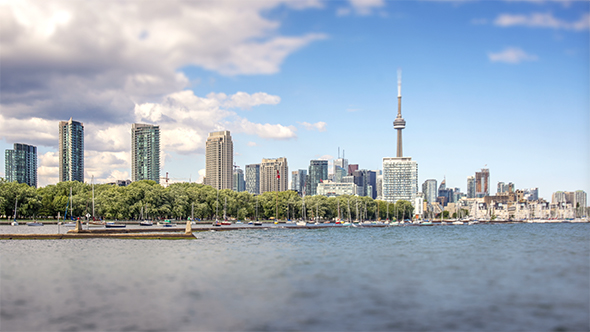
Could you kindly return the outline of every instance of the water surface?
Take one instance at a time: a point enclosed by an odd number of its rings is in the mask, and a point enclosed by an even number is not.
[[[346,330],[553,331],[590,329],[590,224],[498,224],[492,225],[418,227],[242,230],[238,231],[196,233],[199,239],[192,241],[93,239],[0,241],[0,331],[162,330],[175,331],[213,330],[300,330],[323,331]],[[31,227],[17,226],[21,232],[56,232],[56,226]],[[15,227],[3,226],[0,232],[14,233]]]

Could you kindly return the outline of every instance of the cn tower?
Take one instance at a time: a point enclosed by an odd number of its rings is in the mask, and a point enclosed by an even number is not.
[[[404,129],[406,123],[401,114],[401,68],[398,72],[398,111],[397,116],[393,124],[394,127],[397,131],[397,157],[400,158],[403,156],[402,139],[402,129]]]

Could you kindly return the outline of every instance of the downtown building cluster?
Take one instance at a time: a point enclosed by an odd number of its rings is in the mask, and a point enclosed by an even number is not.
[[[484,168],[467,178],[467,189],[465,194],[459,188],[448,185],[445,178],[439,185],[436,179],[426,179],[419,189],[418,163],[410,157],[403,155],[402,132],[406,125],[401,112],[401,75],[398,79],[398,110],[393,126],[397,133],[396,157],[383,157],[381,170],[360,169],[359,164],[350,164],[343,154],[333,161],[333,168],[330,173],[328,160],[310,160],[308,168],[295,170],[289,173],[287,157],[262,158],[260,163],[248,164],[242,169],[233,162],[234,150],[230,131],[218,131],[209,133],[206,143],[204,184],[219,190],[227,189],[258,195],[263,193],[292,190],[303,196],[320,195],[330,197],[345,195],[364,196],[392,203],[402,200],[410,202],[414,207],[414,213],[419,218],[431,218],[446,211],[451,215],[459,217],[466,215],[484,218],[521,219],[534,217],[545,218],[557,217],[572,218],[585,214],[587,203],[586,193],[580,190],[573,192],[555,192],[550,203],[538,197],[538,188],[516,189],[513,183],[498,182],[496,195],[490,194],[490,170]],[[110,184],[124,186],[138,180],[152,180],[160,184],[160,130],[158,125],[135,123],[131,125],[131,180],[118,180]],[[71,119],[59,122],[59,181],[84,181],[84,124]],[[14,149],[5,150],[5,172],[7,180],[37,186],[37,146],[15,142]]]

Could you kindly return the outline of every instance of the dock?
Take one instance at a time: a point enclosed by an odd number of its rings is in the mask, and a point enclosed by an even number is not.
[[[192,229],[191,223],[187,222],[186,228],[179,227],[175,228],[135,229],[106,229],[84,230],[80,221],[77,221],[76,228],[64,234],[59,233],[55,234],[0,234],[0,240],[37,240],[60,239],[78,239],[101,238],[132,239],[148,239],[171,240],[196,239]]]
[[[107,238],[128,239],[146,239],[167,240],[196,239],[193,233],[187,234],[182,233],[172,234],[155,234],[151,233],[147,234],[139,233],[98,233],[66,233],[64,234],[0,234],[0,240],[50,240],[73,239]]]

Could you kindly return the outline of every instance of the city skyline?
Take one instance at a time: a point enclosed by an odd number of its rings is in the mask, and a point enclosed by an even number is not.
[[[286,156],[291,170],[307,169],[310,160],[328,159],[331,172],[338,148],[344,149],[349,163],[370,170],[379,169],[383,157],[395,155],[395,133],[390,128],[396,112],[396,71],[404,69],[404,117],[410,126],[404,132],[404,154],[420,162],[419,185],[427,179],[438,179],[467,193],[466,180],[481,168],[490,168],[490,190],[499,182],[514,183],[517,188],[539,188],[539,196],[548,200],[554,191],[590,190],[588,178],[588,38],[590,5],[586,3],[468,2],[340,2],[309,1],[304,4],[258,3],[234,4],[223,15],[232,18],[232,30],[212,22],[203,23],[208,29],[202,29],[189,22],[197,14],[218,15],[214,7],[173,3],[185,10],[186,21],[171,14],[154,14],[167,29],[158,29],[133,11],[134,4],[110,4],[100,11],[91,4],[58,3],[50,8],[39,3],[6,5],[15,29],[3,31],[10,35],[22,30],[20,37],[2,39],[0,146],[6,150],[16,142],[38,146],[38,187],[57,182],[58,158],[56,122],[71,117],[85,124],[85,178],[105,182],[131,178],[130,126],[137,121],[161,126],[162,175],[169,171],[172,181],[198,181],[205,168],[205,141],[210,131],[231,130],[234,143],[234,162],[243,167],[267,156]],[[86,32],[95,30],[92,22],[101,22],[111,29],[128,33]],[[106,39],[107,49],[97,44],[87,50],[83,40]],[[188,42],[171,37],[188,32],[198,37]],[[127,18],[110,22],[104,12]],[[107,45],[126,45],[113,55]],[[224,56],[214,58],[200,49],[210,49]],[[168,58],[170,47],[177,49],[178,58]],[[18,43],[28,38],[35,46]],[[25,19],[38,12],[36,20]],[[47,49],[65,50],[58,54]],[[146,10],[158,10],[146,4]]]

